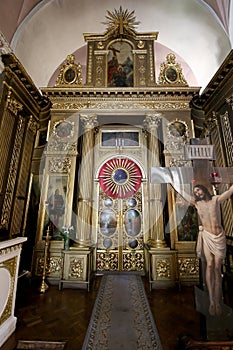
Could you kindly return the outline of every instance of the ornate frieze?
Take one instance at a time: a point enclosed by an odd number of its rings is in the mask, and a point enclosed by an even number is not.
[[[120,109],[133,110],[148,110],[146,109],[155,110],[190,110],[189,102],[178,101],[170,102],[163,101],[157,102],[144,101],[138,102],[132,101],[120,101],[116,99],[113,101],[104,101],[104,98],[101,98],[101,101],[95,98],[93,101],[93,99],[81,102],[68,102],[65,99],[64,102],[53,102],[53,110],[80,110],[87,109],[89,110],[94,109],[98,109],[105,110],[103,109],[112,110]]]

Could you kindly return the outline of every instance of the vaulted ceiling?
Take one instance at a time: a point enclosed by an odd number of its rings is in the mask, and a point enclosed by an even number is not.
[[[77,61],[81,63],[85,73],[86,59],[86,45],[82,33],[102,33],[107,29],[103,23],[106,19],[107,11],[111,12],[121,7],[133,11],[136,18],[140,23],[135,29],[139,32],[159,32],[158,39],[155,46],[156,66],[157,75],[161,63],[166,60],[167,53],[171,52],[175,53],[178,62],[182,65],[184,74],[189,85],[205,87],[228,54],[232,48],[233,36],[233,10],[228,0],[129,0],[25,0],[0,0],[0,30],[7,41],[0,43],[0,50],[4,52],[11,49],[19,59],[38,87],[53,86],[55,81],[59,67],[69,54],[74,53]],[[8,42],[10,47],[6,48]]]

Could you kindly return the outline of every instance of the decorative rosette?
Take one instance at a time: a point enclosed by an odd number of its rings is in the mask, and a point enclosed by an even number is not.
[[[141,184],[142,178],[142,174],[140,169],[136,163],[131,160],[127,158],[122,158],[114,158],[105,163],[101,168],[99,174],[99,181],[100,185],[103,190],[109,197],[114,198],[125,198],[133,196],[134,193],[137,192]]]

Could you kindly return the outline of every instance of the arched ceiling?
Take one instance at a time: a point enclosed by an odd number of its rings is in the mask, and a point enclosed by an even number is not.
[[[19,59],[38,87],[50,86],[54,84],[58,68],[66,58],[68,54],[75,53],[76,61],[81,63],[85,72],[86,58],[86,46],[82,33],[103,33],[107,27],[103,24],[107,11],[112,11],[121,7],[134,12],[136,20],[141,22],[135,29],[139,32],[159,32],[158,39],[155,46],[156,64],[156,69],[158,73],[160,64],[166,60],[166,54],[174,51],[178,62],[182,64],[184,76],[190,85],[204,88],[217,70],[232,48],[231,40],[232,34],[232,10],[230,6],[230,0],[150,0],[84,0],[0,0],[0,30],[10,45],[12,50]]]

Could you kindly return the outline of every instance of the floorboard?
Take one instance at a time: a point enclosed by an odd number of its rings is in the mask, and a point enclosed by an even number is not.
[[[27,280],[21,281],[18,287],[16,302],[15,315],[17,318],[17,326],[15,331],[1,348],[1,350],[15,350],[19,340],[27,340],[59,342],[66,342],[65,350],[77,350],[81,349],[89,322],[100,282],[101,276],[95,278],[93,285],[90,291],[79,289],[74,289],[64,288],[59,292],[58,286],[50,286],[48,290],[43,294],[38,293],[38,285],[35,281]],[[200,314],[195,311],[194,294],[194,286],[184,286],[179,290],[178,288],[160,289],[155,289],[150,292],[147,280],[143,277],[144,284],[151,309],[161,341],[164,350],[178,350],[178,339],[181,334],[186,334],[197,340],[201,339]]]

